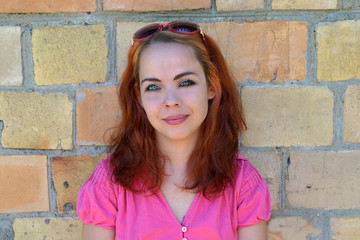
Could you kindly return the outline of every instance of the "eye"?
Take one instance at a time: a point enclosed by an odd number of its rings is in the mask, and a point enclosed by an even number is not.
[[[195,82],[191,80],[185,80],[181,82],[180,85],[180,86],[184,86],[184,87],[192,85],[196,84],[195,83]]]
[[[154,84],[152,84],[148,85],[145,89],[145,91],[153,91],[160,90],[160,87]]]

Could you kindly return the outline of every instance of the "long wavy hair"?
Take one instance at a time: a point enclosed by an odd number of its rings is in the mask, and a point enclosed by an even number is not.
[[[165,31],[154,34],[149,40],[138,42],[131,46],[128,53],[127,65],[119,82],[118,95],[122,113],[121,119],[111,139],[108,150],[111,154],[110,162],[113,167],[113,178],[125,188],[134,192],[151,190],[154,194],[158,190],[165,175],[164,166],[166,159],[159,150],[155,139],[155,131],[149,121],[139,101],[140,92],[139,87],[139,60],[144,49],[155,43],[177,43],[186,45],[192,48],[205,73],[208,85],[215,93],[215,97],[208,102],[208,114],[200,128],[199,139],[187,163],[186,175],[184,189],[197,191],[201,191],[207,197],[220,192],[226,187],[233,182],[236,166],[235,161],[238,148],[239,135],[245,131],[246,126],[239,94],[234,79],[220,50],[213,39],[205,34],[205,44],[200,34],[184,35]]]

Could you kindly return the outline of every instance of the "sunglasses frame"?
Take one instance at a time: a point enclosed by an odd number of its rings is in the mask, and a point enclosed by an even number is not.
[[[189,21],[171,21],[173,22],[165,23],[155,23],[147,25],[141,28],[135,32],[132,38],[132,42],[131,45],[133,46],[135,42],[141,42],[150,39],[155,33],[163,31],[167,29],[168,30],[172,32],[184,35],[192,35],[198,33],[201,35],[204,43],[206,46],[205,36],[200,26],[196,23]],[[175,30],[171,25],[178,24],[178,26],[181,26],[181,23],[184,23],[184,26],[188,26],[191,25],[191,26],[196,28],[196,30],[192,32],[180,32]],[[147,32],[143,30],[151,29],[151,27],[157,27],[156,31],[155,32],[148,36],[143,38],[140,38],[134,37],[142,31]]]

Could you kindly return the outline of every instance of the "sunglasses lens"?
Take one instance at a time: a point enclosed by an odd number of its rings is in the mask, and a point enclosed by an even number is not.
[[[198,30],[198,26],[195,24],[194,24],[187,22],[173,22],[170,27],[175,31],[181,33],[189,33],[196,32]]]
[[[160,30],[161,26],[157,24],[152,24],[154,25],[149,25],[145,27],[140,29],[136,32],[135,31],[134,37],[137,39],[144,39],[152,35],[158,31]]]

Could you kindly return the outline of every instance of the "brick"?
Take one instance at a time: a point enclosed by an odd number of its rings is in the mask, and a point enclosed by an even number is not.
[[[337,7],[337,0],[273,0],[272,3],[272,9],[282,10],[293,9],[336,9]]]
[[[76,84],[80,84],[82,81],[92,83],[105,82],[107,70],[107,50],[105,28],[103,24],[96,24],[98,25],[82,26],[48,27],[34,29],[32,37],[35,80],[36,84],[41,85]]]
[[[281,172],[280,159],[278,155],[272,152],[243,152],[244,156],[249,159],[249,160],[255,167],[259,172],[262,177],[266,179],[271,195],[272,207],[271,205],[272,210],[279,210],[280,194],[280,188]]]
[[[271,219],[268,226],[268,240],[276,240],[285,239],[298,240],[309,239],[309,237],[314,237],[310,239],[312,239],[316,237],[320,237],[320,230],[316,228],[312,222],[303,218],[295,217],[277,217]]]
[[[14,220],[13,226],[15,234],[14,240],[24,240],[22,239],[31,240],[47,239],[56,240],[81,240],[82,223],[78,220],[67,218],[19,218]]]
[[[69,100],[68,95],[59,93],[45,94],[43,95],[38,93],[0,92],[0,120],[3,121],[2,140],[2,147],[7,148],[50,149],[72,149],[72,104]]]
[[[17,86],[22,85],[23,78],[22,73],[22,68],[21,45],[20,39],[21,37],[21,31],[20,27],[2,26],[0,29],[0,63],[1,61],[0,68],[0,86]]]
[[[54,157],[51,164],[54,183],[55,188],[57,195],[57,205],[59,213],[72,213],[76,210],[76,206],[77,196],[80,188],[86,180],[90,177],[96,166],[101,159],[105,157],[104,155],[99,155],[98,157],[94,157],[87,155],[85,156],[68,156]]]
[[[117,25],[116,30],[116,34],[117,62],[117,66],[118,80],[119,80],[122,74],[125,69],[127,63],[127,59],[128,51],[131,45],[132,39],[133,34],[139,29],[146,25],[153,23],[154,22],[118,22]]]
[[[196,1],[188,0],[174,0],[170,1],[166,0],[159,0],[155,1],[149,0],[134,0],[130,1],[126,0],[104,0],[103,10],[108,11],[137,11],[141,12],[146,11],[146,12],[151,11],[177,10],[184,10],[205,9],[209,9],[211,6],[211,0],[200,0]]]
[[[238,81],[275,82],[282,82],[289,81],[304,80],[307,72],[306,67],[307,43],[307,23],[303,22],[268,21],[270,22],[262,22],[244,23],[226,22],[206,23],[202,25],[204,32],[211,36],[217,42],[229,65]]]
[[[291,206],[297,208],[320,209],[360,209],[360,180],[358,176],[360,175],[360,151],[348,152],[329,152],[317,151],[315,152],[290,152],[290,165],[288,169],[289,177],[286,189],[288,199]]]
[[[348,87],[345,94],[344,105],[343,121],[344,133],[344,142],[353,143],[360,143],[360,120],[359,122],[360,116],[360,86],[348,86]]]
[[[316,31],[317,55],[317,71],[318,81],[342,81],[354,78],[360,78],[360,55],[358,54],[360,50],[360,41],[358,41],[358,36],[360,33],[360,21],[348,20],[350,21],[343,21],[331,23],[322,23],[317,26]]]
[[[216,6],[218,11],[229,11],[244,10],[248,10],[263,9],[264,7],[264,1],[262,0],[255,0],[251,1],[245,0],[216,0]]]
[[[21,1],[16,1],[0,0],[0,13],[38,13],[47,12],[51,13],[62,12],[91,12],[96,10],[96,0],[55,0],[45,1],[41,0]]]
[[[0,201],[0,213],[39,212],[49,211],[48,185],[47,172],[47,156],[0,156],[0,190],[1,194]]]
[[[303,87],[299,88],[295,87],[263,87],[259,88],[249,87],[245,87],[242,91],[241,97],[243,104],[248,128],[244,135],[242,142],[245,146],[261,147],[266,146],[270,146],[274,147],[281,146],[327,146],[332,144],[333,132],[333,93],[325,87]]]
[[[331,229],[335,236],[332,237],[332,239],[337,240],[355,240],[359,239],[360,233],[360,218],[358,217],[356,218],[331,218],[330,221]]]
[[[77,90],[76,96],[77,100],[76,114],[77,126],[77,144],[84,145],[103,145],[108,142],[110,134],[118,121],[120,114],[120,109],[116,90],[117,90],[116,86],[111,88],[105,88],[85,89]]]

